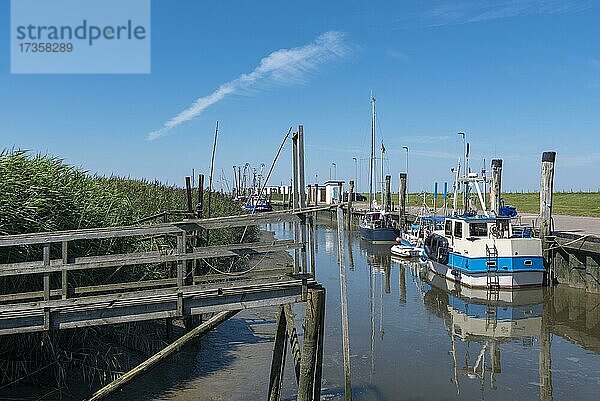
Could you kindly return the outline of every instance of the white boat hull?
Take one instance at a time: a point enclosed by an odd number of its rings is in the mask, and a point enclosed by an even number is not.
[[[404,245],[395,245],[391,247],[391,251],[392,255],[405,258],[418,257],[422,254],[422,249],[417,247],[410,246]]]
[[[447,279],[472,288],[488,288],[488,277],[487,273],[467,274],[454,270],[449,266],[430,260],[422,261],[430,271]],[[498,280],[500,289],[510,289],[526,287],[539,286],[543,285],[544,271],[520,271],[506,272],[498,271]]]

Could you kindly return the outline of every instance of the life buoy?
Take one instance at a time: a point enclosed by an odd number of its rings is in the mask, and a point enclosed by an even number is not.
[[[500,234],[498,226],[494,225],[493,225],[490,230],[490,233],[493,238],[499,238],[500,236]]]

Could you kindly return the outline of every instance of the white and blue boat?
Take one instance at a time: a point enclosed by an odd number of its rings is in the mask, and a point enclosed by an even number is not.
[[[542,285],[545,272],[543,262],[541,239],[514,235],[510,218],[498,216],[456,216],[446,218],[443,232],[434,233],[425,239],[425,252],[429,269],[441,276],[473,288],[515,288]]]
[[[485,209],[485,203],[479,183],[485,183],[485,177],[478,177],[476,173],[471,173],[463,179],[466,205],[471,205],[469,193],[472,184],[477,191],[482,212],[469,207],[460,216],[456,212],[456,205],[453,215],[445,218],[443,228],[426,237],[424,245],[427,267],[436,274],[469,287],[476,288],[510,289],[542,285],[545,273],[541,240],[532,236],[530,231],[513,229],[511,217],[498,215]],[[455,200],[457,195],[455,189]]]

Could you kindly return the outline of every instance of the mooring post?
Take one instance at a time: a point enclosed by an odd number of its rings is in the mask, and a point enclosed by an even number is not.
[[[386,174],[385,179],[385,210],[390,212],[391,208],[391,176]]]
[[[298,151],[298,182],[299,202],[299,206],[302,210],[306,208],[305,176],[304,157],[304,144],[303,125],[299,125],[298,130],[298,143],[297,147]],[[301,272],[304,274],[308,272],[307,247],[307,225],[306,227],[307,219],[306,214],[300,214],[300,239],[302,246],[300,254],[300,262]]]
[[[399,173],[400,185],[399,199],[400,209],[400,225],[403,229],[406,224],[406,193],[407,173]]]
[[[343,186],[341,182],[338,182],[338,204],[341,204],[343,200]]]
[[[551,244],[549,240],[552,233],[552,203],[553,191],[554,169],[556,152],[543,152],[542,157],[541,173],[540,196],[540,232],[539,236],[542,242],[543,252],[546,271],[546,284],[551,283],[552,278],[548,274],[551,264],[551,257],[549,249]]]
[[[191,181],[191,177],[186,175],[185,180],[186,190],[187,210],[190,214],[193,212],[192,195]]]
[[[491,162],[491,176],[490,199],[490,210],[496,214],[496,215],[500,215],[501,184],[502,170],[503,160],[499,159],[493,159]]]
[[[314,288],[309,290],[309,295],[306,304],[306,312],[304,322],[304,338],[302,346],[302,351],[300,367],[300,378],[298,386],[298,401],[314,401],[320,399],[320,390],[321,386],[320,379],[317,383],[317,360],[318,348],[321,326],[324,321],[324,316],[325,288]]]
[[[282,381],[285,364],[286,354],[286,339],[287,335],[286,328],[286,317],[284,311],[284,307],[280,305],[277,315],[277,325],[272,358],[269,386],[268,399],[270,401],[279,401],[280,397],[280,392]]]
[[[351,390],[350,352],[349,347],[349,327],[348,320],[347,297],[346,269],[344,259],[343,237],[344,233],[343,228],[343,211],[341,207],[338,207],[337,211],[338,251],[338,257],[340,273],[341,305],[342,344],[343,354],[344,381],[345,385],[345,400],[348,401],[352,399]]]
[[[291,193],[292,209],[295,210],[299,208],[299,195],[298,168],[299,170],[298,161],[298,132],[292,134],[292,188]],[[296,274],[300,272],[300,256],[299,249],[294,248],[293,255],[293,272]],[[297,245],[300,241],[300,231],[298,222],[294,221],[293,223],[294,241]]]
[[[349,184],[349,188],[347,204],[346,226],[346,227],[349,231],[351,228],[352,211],[352,207],[354,195],[354,185],[355,185],[353,180],[350,180]]]

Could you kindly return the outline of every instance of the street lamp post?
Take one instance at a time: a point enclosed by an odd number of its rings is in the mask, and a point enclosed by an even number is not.
[[[406,202],[408,205],[409,197],[409,191],[408,187],[409,179],[409,147],[407,146],[403,146],[403,148],[406,152],[406,172],[407,176],[406,181]]]
[[[334,180],[337,179],[336,163],[334,162],[332,162],[331,165],[332,165],[334,174],[333,177]],[[331,178],[331,173],[330,175],[330,180]]]
[[[358,193],[358,178],[357,174],[358,170],[357,158],[355,157],[351,158],[353,159],[355,166],[355,170],[354,179],[356,187],[356,189],[355,189]]]

